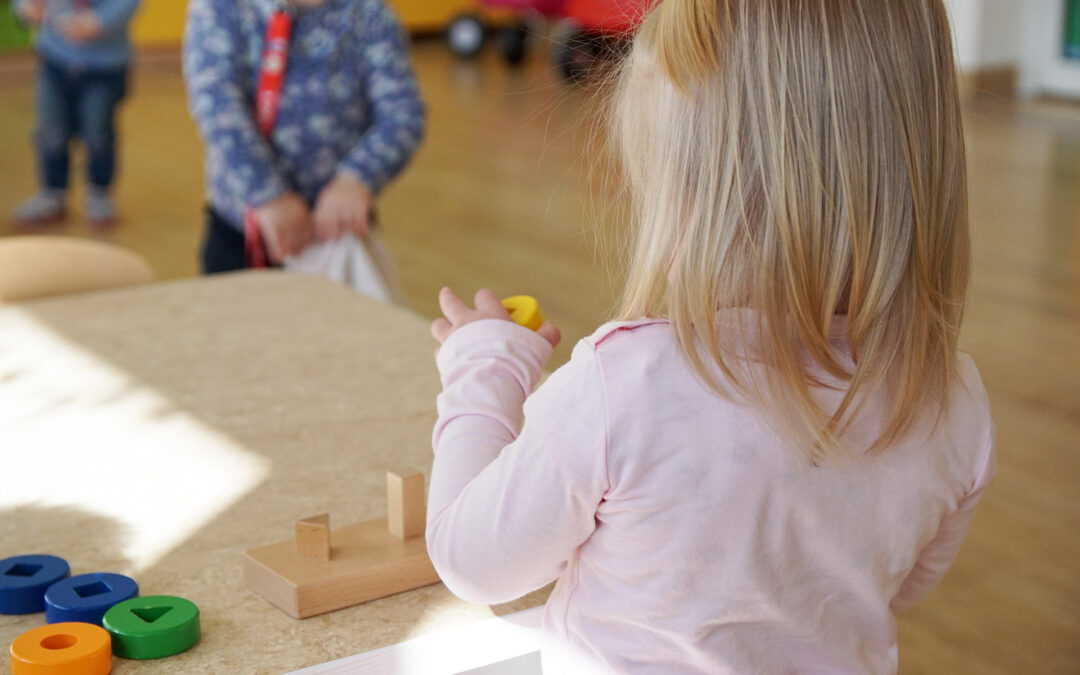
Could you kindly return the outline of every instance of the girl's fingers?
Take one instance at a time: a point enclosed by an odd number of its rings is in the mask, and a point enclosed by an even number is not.
[[[440,308],[445,316],[451,324],[457,324],[470,310],[466,304],[448,287],[443,287],[439,294],[439,300]]]
[[[331,238],[331,233],[324,219],[316,217],[314,227],[316,241],[317,240],[321,242],[329,241]]]
[[[350,205],[342,208],[340,234],[340,236],[344,236],[347,233],[351,232],[355,233],[357,229],[358,217],[357,211]]]
[[[439,294],[439,305],[445,317],[437,319],[431,325],[432,336],[442,344],[455,329],[470,322],[488,318],[510,320],[510,315],[497,295],[489,289],[481,289],[475,295],[474,299],[476,306],[475,310],[469,307],[448,287],[443,287]],[[555,324],[546,321],[536,330],[537,334],[544,338],[554,349],[561,342],[561,332]]]
[[[335,240],[338,240],[353,229],[352,224],[353,216],[347,209],[343,209],[341,213],[337,224]]]
[[[332,239],[333,226],[332,221],[333,215],[320,200],[316,206],[311,216],[317,240],[322,241],[328,241]]]
[[[366,237],[369,233],[370,228],[369,219],[369,213],[365,210],[359,210],[354,213],[354,215],[351,229],[356,236],[362,238]]]
[[[281,262],[282,256],[281,245],[279,235],[277,230],[273,228],[263,228],[262,231],[264,244],[268,256],[271,262],[277,263]]]
[[[433,321],[431,328],[431,332],[433,336],[440,344],[443,343],[453,330],[452,324],[445,318],[440,318]]]
[[[341,238],[348,226],[348,222],[349,214],[347,210],[342,208],[338,205],[331,217],[330,238],[331,241],[336,241]]]
[[[498,317],[498,318],[509,317],[509,314],[502,304],[498,296],[491,290],[486,288],[482,288],[474,295],[474,300],[477,311],[487,316]]]
[[[561,340],[561,333],[557,326],[549,321],[545,321],[537,330],[537,334],[546,339],[553,348],[557,347]]]

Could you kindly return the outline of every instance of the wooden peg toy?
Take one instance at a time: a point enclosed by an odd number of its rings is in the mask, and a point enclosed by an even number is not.
[[[297,551],[301,557],[329,560],[331,555],[331,534],[329,522],[330,518],[328,513],[297,520],[294,526],[294,537]]]
[[[387,475],[388,519],[388,531],[400,541],[423,535],[425,531],[425,522],[424,475],[418,471],[409,468],[389,471]]]
[[[107,611],[103,619],[103,627],[111,634],[113,655],[129,659],[156,659],[180,653],[194,646],[200,638],[200,617],[198,607],[187,599],[172,596],[157,595],[134,598],[117,604]]]
[[[542,325],[545,319],[535,298],[525,295],[519,295],[503,299],[502,304],[510,314],[512,320],[518,324],[535,331]]]
[[[53,584],[69,576],[70,568],[67,562],[62,558],[50,555],[21,555],[0,560],[0,614],[29,614],[45,611],[45,592]]]
[[[301,540],[299,527],[293,539],[246,551],[242,563],[244,579],[248,586],[291,616],[302,619],[436,583],[439,579],[427,553],[424,531],[424,474],[411,468],[387,472],[388,517],[371,520],[329,531],[325,542],[334,542],[327,558],[305,556],[301,550],[309,550]],[[315,529],[329,528],[328,514],[297,521],[296,526],[303,524],[306,538],[309,526]]]
[[[108,573],[92,573],[71,577],[58,582],[49,587],[45,594],[45,609],[47,623],[82,622],[101,625],[103,615],[113,605],[138,595],[138,585],[134,580],[123,575]]]
[[[50,624],[29,630],[15,639],[10,647],[11,671],[13,675],[107,675],[112,671],[111,639],[109,633],[99,626],[87,623],[73,622]]]

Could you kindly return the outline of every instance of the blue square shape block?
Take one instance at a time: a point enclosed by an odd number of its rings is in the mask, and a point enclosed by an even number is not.
[[[45,607],[44,597],[47,589],[55,583],[69,576],[70,572],[69,564],[62,558],[50,555],[36,554],[11,557],[0,560],[0,614],[28,614],[44,611]]]
[[[46,619],[48,623],[79,622],[101,625],[105,612],[113,606],[125,600],[136,597],[139,591],[137,583],[127,576],[110,573],[92,573],[75,576],[65,579],[49,587],[45,594],[45,605]]]

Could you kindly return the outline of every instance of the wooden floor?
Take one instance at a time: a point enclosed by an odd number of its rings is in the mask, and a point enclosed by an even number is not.
[[[984,102],[967,106],[976,271],[962,345],[974,355],[990,392],[998,431],[1000,467],[957,565],[929,601],[899,617],[901,673],[1080,673],[1080,170],[1080,105]],[[539,297],[548,315],[562,325],[565,337],[555,362],[565,361],[574,342],[605,320],[614,300],[614,283],[599,263],[597,240],[617,230],[620,203],[592,177],[605,171],[602,156],[594,150],[595,102],[587,92],[557,82],[539,57],[513,72],[489,55],[474,63],[457,63],[436,43],[420,44],[415,59],[430,110],[429,138],[413,165],[386,193],[381,204],[386,239],[397,260],[409,298],[420,314],[435,316],[437,289],[446,283],[467,294],[486,284],[501,294],[530,293]],[[159,56],[143,62],[123,114],[123,172],[117,192],[124,222],[109,235],[93,235],[77,220],[53,230],[77,236],[103,236],[144,253],[164,279],[195,274],[202,205],[202,149],[187,116],[176,58]],[[29,146],[32,77],[24,62],[0,58],[0,213],[5,214],[35,187]],[[15,232],[5,221],[0,234]]]

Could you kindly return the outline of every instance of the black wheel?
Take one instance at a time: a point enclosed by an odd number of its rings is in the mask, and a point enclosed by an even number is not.
[[[485,39],[485,29],[484,25],[477,16],[470,14],[464,14],[456,17],[451,21],[447,29],[445,38],[450,51],[460,57],[473,57],[482,49]]]
[[[506,27],[500,30],[496,38],[499,52],[510,65],[517,66],[522,62],[526,53],[529,33],[528,24],[523,21],[514,25]]]
[[[567,25],[559,28],[553,38],[552,56],[554,64],[568,81],[583,82],[589,78],[596,64],[603,56],[603,50],[602,39],[579,29],[574,26]]]

